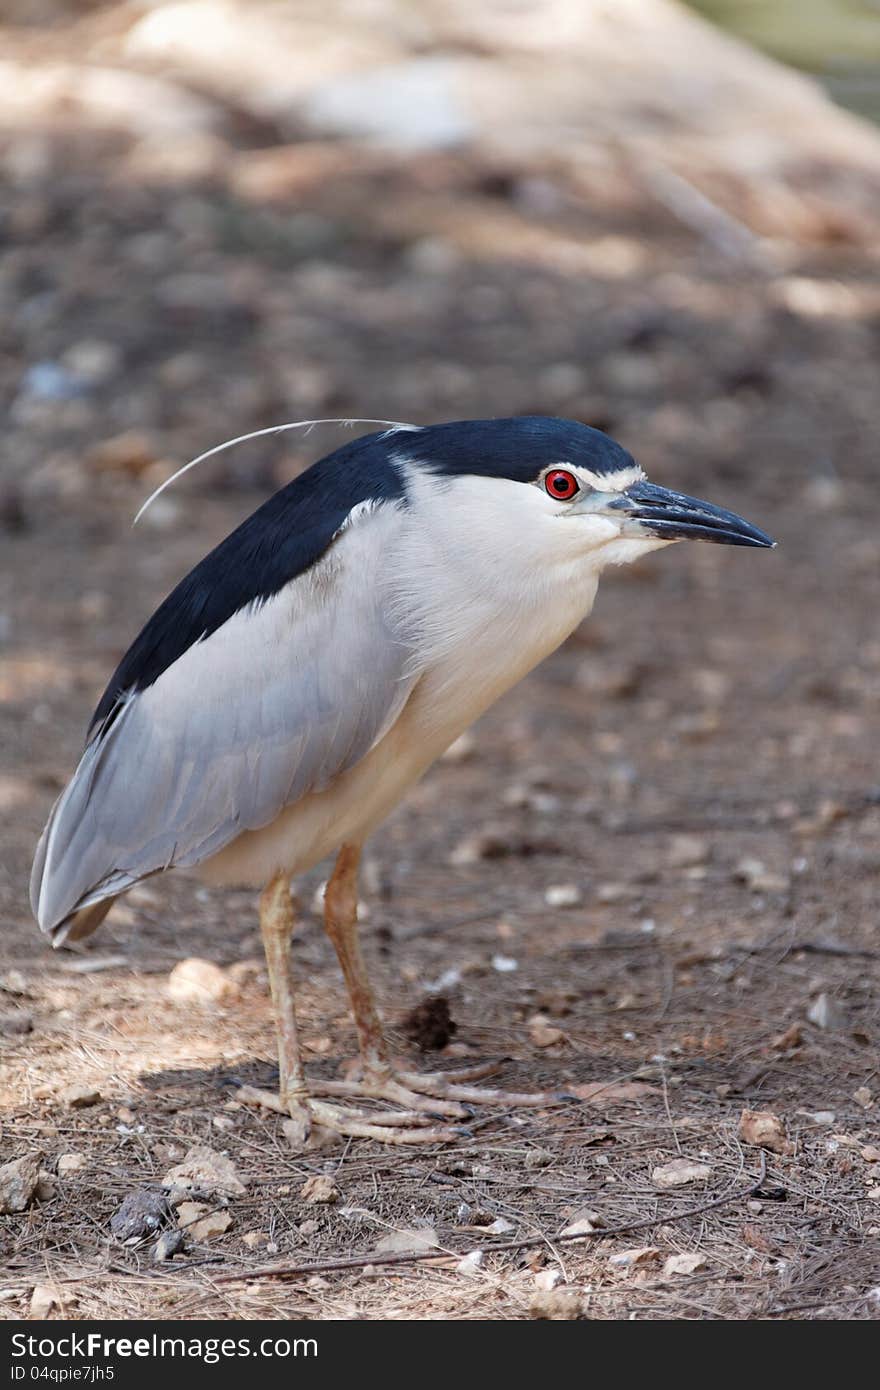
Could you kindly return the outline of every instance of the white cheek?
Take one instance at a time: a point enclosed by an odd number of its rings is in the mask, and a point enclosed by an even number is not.
[[[616,519],[598,515],[581,515],[565,519],[572,526],[572,539],[576,536],[580,547],[587,550],[594,550],[605,547],[620,537],[620,524]]]

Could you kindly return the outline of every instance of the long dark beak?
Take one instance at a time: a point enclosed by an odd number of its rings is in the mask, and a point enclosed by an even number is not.
[[[627,518],[640,523],[643,530],[662,540],[693,539],[723,544],[770,548],[776,544],[772,538],[737,514],[698,499],[642,481],[628,487],[613,506],[626,512]]]

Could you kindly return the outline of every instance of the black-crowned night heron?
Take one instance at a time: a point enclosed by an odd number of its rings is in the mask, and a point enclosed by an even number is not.
[[[91,934],[117,896],[148,876],[173,868],[196,869],[210,882],[261,885],[260,921],[278,1030],[281,1095],[270,1102],[291,1114],[304,1138],[312,1126],[399,1143],[449,1139],[473,1102],[546,1103],[547,1095],[515,1095],[469,1085],[487,1068],[430,1077],[393,1068],[358,946],[357,868],[364,841],[436,758],[503,693],[559,645],[591,610],[601,570],[685,538],[762,548],[774,542],[736,514],[651,484],[624,448],[596,429],[560,418],[524,417],[393,428],[358,438],[316,463],[266,502],[189,573],[157,610],[121,661],[95,711],[79,767],[54,807],[36,853],[31,889],[34,914],[55,945]],[[345,975],[363,1062],[361,1079],[307,1083],[298,1046],[290,952],[295,919],[289,881],[335,851],[338,857],[325,893],[325,924]],[[340,1105],[337,1097],[368,1097],[396,1107],[386,1112]]]

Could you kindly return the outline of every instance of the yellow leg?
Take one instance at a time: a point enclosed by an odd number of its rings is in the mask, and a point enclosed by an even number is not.
[[[334,869],[325,891],[324,923],[339,960],[348,991],[357,1030],[363,1069],[361,1081],[327,1081],[314,1084],[319,1093],[336,1096],[349,1095],[395,1102],[413,1110],[461,1119],[471,1115],[470,1105],[483,1103],[507,1106],[539,1106],[557,1103],[568,1098],[552,1093],[516,1093],[466,1084],[497,1070],[496,1064],[486,1064],[433,1077],[392,1068],[382,1026],[362,955],[357,927],[358,871],[361,854],[360,846],[342,845]]]
[[[287,875],[278,872],[260,897],[260,924],[276,1021],[280,1075],[278,1096],[247,1086],[240,1088],[239,1098],[246,1103],[264,1106],[290,1115],[296,1126],[293,1136],[297,1144],[306,1144],[314,1125],[337,1134],[375,1139],[394,1144],[428,1144],[448,1141],[456,1137],[461,1131],[431,1125],[422,1106],[387,1112],[364,1112],[332,1105],[311,1097],[302,1064],[295,1010],[295,992],[292,965],[292,940],[295,918]],[[381,1027],[377,1035],[381,1046]]]
[[[274,1007],[278,1044],[280,1079],[279,1090],[281,1105],[295,1118],[302,1112],[308,1093],[301,1058],[295,1008],[295,994],[292,967],[292,940],[295,921],[293,903],[287,877],[278,872],[261,894],[259,911],[261,933],[267,964],[270,988]]]
[[[360,945],[357,921],[358,873],[361,851],[359,846],[342,845],[333,872],[325,890],[324,917],[325,928],[337,954],[349,995],[357,1031],[360,1049],[365,1071],[385,1074],[391,1070],[382,1025],[375,1003]]]

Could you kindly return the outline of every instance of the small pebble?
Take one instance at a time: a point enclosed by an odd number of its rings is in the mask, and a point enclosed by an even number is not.
[[[172,1258],[183,1249],[185,1242],[185,1234],[183,1230],[172,1230],[165,1231],[159,1238],[153,1251],[153,1258],[155,1262],[160,1263]]]
[[[60,1155],[57,1161],[57,1171],[60,1177],[69,1174],[83,1170],[87,1165],[87,1160],[84,1154],[75,1152],[71,1152]]]
[[[612,1267],[621,1268],[629,1268],[655,1262],[661,1258],[661,1251],[656,1247],[639,1247],[621,1251],[610,1256],[608,1262]]]
[[[45,1285],[37,1285],[33,1290],[29,1305],[29,1318],[36,1320],[46,1320],[53,1309],[60,1306],[60,1299],[53,1289]]]
[[[85,1108],[100,1103],[103,1099],[100,1091],[91,1086],[79,1084],[68,1087],[60,1094],[60,1100],[70,1108]]]
[[[652,1172],[652,1181],[658,1187],[668,1189],[706,1180],[712,1176],[713,1168],[707,1164],[683,1158],[679,1158],[654,1168]]]
[[[206,1241],[223,1234],[232,1226],[232,1216],[228,1210],[211,1211],[199,1203],[185,1203],[178,1211],[178,1221],[181,1235],[184,1231],[195,1241]],[[190,1214],[187,1221],[181,1219],[185,1208]],[[196,1208],[206,1213],[202,1215],[192,1209]]]
[[[25,1211],[35,1198],[40,1180],[40,1165],[42,1154],[38,1152],[22,1156],[3,1165],[0,1169],[0,1214],[11,1214]]]
[[[700,837],[687,834],[680,834],[672,837],[667,853],[667,862],[673,867],[688,868],[705,864],[709,857],[710,849],[708,842]]]
[[[190,958],[175,965],[168,978],[168,993],[176,1001],[201,1003],[218,1002],[235,993],[235,986],[222,969],[213,962],[197,958]]]
[[[195,1190],[212,1194],[217,1193],[227,1196],[240,1196],[245,1194],[246,1188],[239,1177],[234,1164],[228,1156],[216,1152],[205,1145],[194,1145],[187,1152],[182,1163],[168,1170],[162,1179],[162,1186],[183,1191]]]
[[[265,1232],[257,1230],[253,1230],[244,1234],[241,1238],[243,1243],[250,1249],[259,1249],[268,1245],[268,1236]]]
[[[338,1201],[340,1194],[339,1190],[332,1178],[325,1175],[315,1175],[307,1179],[302,1186],[299,1194],[306,1202],[318,1204],[331,1204]]]
[[[847,1026],[847,1014],[841,1005],[824,991],[818,995],[811,1003],[807,1011],[807,1020],[823,1030],[840,1031]]]
[[[679,1275],[685,1276],[690,1275],[705,1267],[707,1263],[705,1257],[693,1251],[692,1253],[682,1253],[669,1256],[664,1263],[663,1272],[664,1277]]]
[[[567,909],[579,906],[583,901],[583,894],[576,884],[563,884],[561,885],[551,885],[545,890],[544,899],[548,907],[559,909]]]
[[[583,1315],[583,1302],[581,1296],[574,1290],[555,1288],[550,1290],[539,1290],[533,1296],[529,1305],[529,1316],[534,1319],[555,1320],[577,1320]]]

